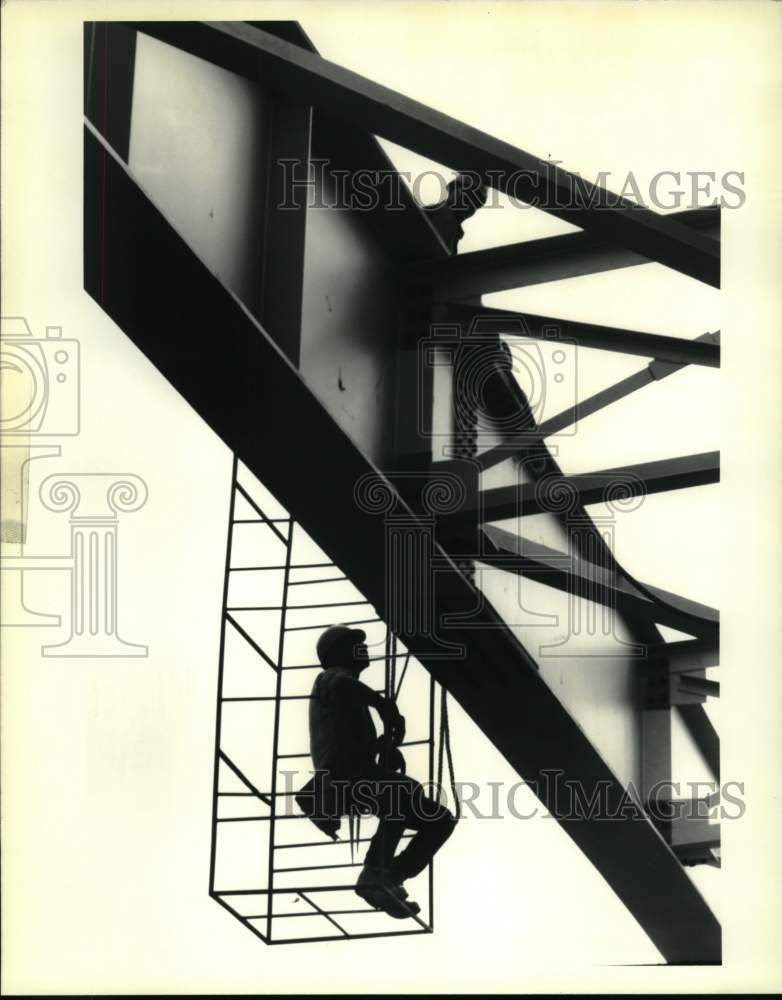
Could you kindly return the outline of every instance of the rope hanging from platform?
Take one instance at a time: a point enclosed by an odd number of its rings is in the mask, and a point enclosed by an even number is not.
[[[454,809],[457,820],[461,818],[461,805],[457,792],[451,740],[446,689],[441,686],[440,721],[437,786],[442,789],[444,757],[447,761],[450,787],[454,802]],[[396,703],[400,693],[410,660],[410,651],[406,652],[405,663],[397,686],[396,681],[397,638],[389,629],[386,636],[386,691],[389,698]]]
[[[443,768],[443,759],[445,754],[448,766],[450,787],[454,802],[455,817],[458,821],[461,817],[461,804],[456,789],[455,773],[452,754],[446,690],[441,686],[440,740],[438,763],[438,788],[442,788]]]

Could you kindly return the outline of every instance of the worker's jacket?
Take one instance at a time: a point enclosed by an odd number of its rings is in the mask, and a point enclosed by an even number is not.
[[[377,733],[369,709],[361,695],[367,687],[351,673],[341,667],[331,667],[322,671],[316,678],[312,690],[309,705],[310,748],[314,769],[329,772],[333,778],[348,779],[362,775],[374,762],[377,749]]]

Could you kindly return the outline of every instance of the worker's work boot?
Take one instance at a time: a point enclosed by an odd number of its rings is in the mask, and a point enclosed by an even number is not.
[[[385,912],[398,920],[417,915],[420,911],[420,907],[417,903],[407,900],[407,892],[392,881],[387,873],[382,869],[371,866],[364,866],[358,878],[355,889],[356,894],[372,906]]]

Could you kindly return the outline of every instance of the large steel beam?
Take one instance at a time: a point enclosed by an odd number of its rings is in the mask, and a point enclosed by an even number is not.
[[[136,52],[136,32],[121,23],[107,22],[84,22],[84,103],[85,113],[96,125],[121,157],[127,161],[129,151]]]
[[[608,607],[614,607],[625,617],[664,625],[699,637],[698,651],[716,649],[719,636],[719,615],[716,610],[689,600],[678,595],[642,584],[639,590],[612,568],[587,562],[496,526],[487,524],[482,527],[482,533],[490,544],[484,547],[477,560],[495,568],[526,577],[576,596],[588,598]],[[672,645],[679,654],[678,643],[662,645],[658,650],[661,657]],[[685,644],[687,650],[695,652],[696,648]]]
[[[384,561],[386,530],[384,517],[355,505],[354,487],[363,475],[380,475],[327,413],[291,363],[245,307],[199,260],[92,130],[85,128],[84,255],[85,289],[222,440],[256,474],[384,617],[388,613]],[[721,926],[657,830],[644,818],[621,817],[628,803],[624,788],[536,670],[533,661],[496,612],[485,601],[476,616],[479,595],[437,545],[438,570],[435,582],[435,620],[439,627],[447,614],[458,618],[442,630],[442,638],[463,645],[465,657],[443,661],[436,636],[417,632],[406,639],[413,653],[455,699],[524,780],[536,783],[542,801],[606,880],[669,962],[719,963]],[[614,820],[565,817],[552,782],[542,780],[552,768],[580,785],[587,797],[606,789],[605,803]],[[397,496],[397,509],[412,522],[414,515]],[[457,623],[459,614],[469,618],[471,627]]]
[[[136,28],[246,77],[260,82],[455,169],[476,172],[484,182],[575,225],[605,241],[616,244],[718,288],[720,275],[720,249],[716,241],[678,222],[611,193],[541,159],[292,44],[242,22],[137,22]]]
[[[481,295],[647,264],[650,258],[597,238],[588,232],[577,232],[525,241],[458,255],[449,260],[420,261],[411,267],[408,278],[410,282],[426,282],[431,286],[434,298],[439,301],[470,299]],[[715,241],[720,239],[720,210],[718,205],[672,213],[667,217],[704,234]]]
[[[720,345],[712,340],[698,339],[688,340],[673,336],[647,333],[627,329],[610,327],[577,321],[497,309],[481,305],[473,306],[457,303],[446,303],[439,307],[437,317],[447,323],[459,323],[463,330],[480,337],[481,327],[491,329],[492,333],[503,333],[554,342],[559,339],[583,347],[647,357],[677,364],[694,364],[717,368],[720,363]]]
[[[482,523],[513,517],[560,510],[563,500],[570,496],[572,502],[587,506],[621,496],[623,498],[711,484],[719,482],[719,451],[613,468],[570,476],[550,476],[538,483],[508,486],[485,490],[478,494],[478,509],[461,511],[455,518],[461,522],[477,516]]]

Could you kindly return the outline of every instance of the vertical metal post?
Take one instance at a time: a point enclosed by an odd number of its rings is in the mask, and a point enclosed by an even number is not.
[[[275,824],[278,798],[277,794],[278,748],[282,679],[284,656],[286,619],[291,561],[294,531],[294,522],[292,518],[288,522],[288,535],[283,580],[277,661],[277,671],[273,739],[271,788],[271,811],[269,825],[268,870],[267,938],[271,944],[272,938],[272,916],[274,896]]]
[[[227,536],[219,652],[215,738],[214,755],[212,824],[209,891],[211,896],[214,892],[217,837],[217,817],[222,714],[222,692],[225,650],[225,642],[228,594],[231,566],[231,552],[232,548],[238,459],[236,454],[233,455]]]
[[[429,687],[429,732],[428,736],[429,744],[428,775],[429,787],[432,787],[434,780],[434,729],[435,707],[435,694],[436,688],[434,679],[430,674]],[[429,921],[430,929],[434,931],[434,921],[433,904],[434,896],[433,891],[434,859],[432,859],[429,866],[428,881],[429,909]]]

